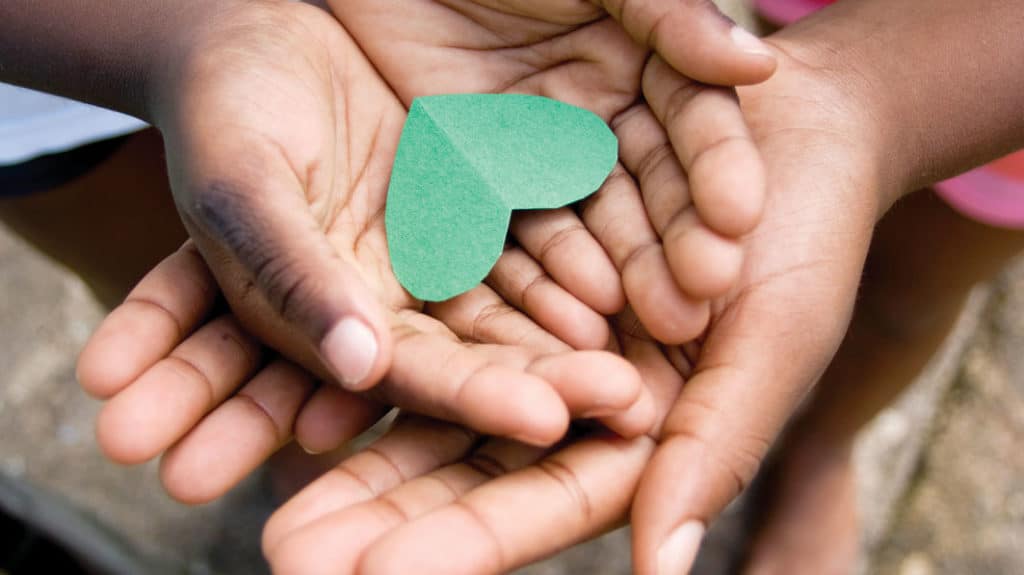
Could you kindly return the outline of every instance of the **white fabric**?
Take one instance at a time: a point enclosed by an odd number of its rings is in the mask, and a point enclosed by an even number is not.
[[[42,155],[66,151],[87,144],[124,135],[143,129],[147,124],[135,118],[94,106],[5,84],[0,84],[0,166],[18,164]]]

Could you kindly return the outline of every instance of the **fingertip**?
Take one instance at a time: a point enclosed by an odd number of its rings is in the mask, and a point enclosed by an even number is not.
[[[634,365],[622,357],[605,351],[590,351],[588,352],[577,352],[581,366],[576,372],[575,377],[585,380],[601,382],[605,384],[596,392],[600,394],[600,403],[612,409],[626,409],[633,405],[641,395],[644,389],[643,381],[639,372]]]
[[[113,311],[88,341],[80,353],[76,365],[76,377],[79,384],[86,393],[97,399],[108,399],[125,388],[157,360],[159,355],[168,353],[169,349],[147,349],[143,340],[138,335],[138,331],[131,329],[131,325],[118,329],[121,307]]]
[[[703,151],[690,167],[691,193],[695,207],[703,220],[716,232],[731,237],[739,237],[752,231],[761,221],[766,199],[766,184],[763,162],[759,151],[749,136],[732,138],[722,141]]]
[[[148,439],[144,431],[145,423],[132,416],[131,410],[125,410],[116,397],[102,407],[96,422],[95,433],[98,445],[106,457],[116,463],[123,465],[135,465],[143,463],[151,459],[157,455],[158,451],[147,448]]]
[[[567,434],[571,419],[569,411],[565,404],[551,388],[545,384],[541,386],[535,386],[535,391],[523,393],[519,416],[523,430],[508,434],[511,438],[526,444],[541,447],[550,447],[562,439]]]
[[[537,358],[529,367],[529,372],[542,378],[551,384],[574,417],[597,418],[623,412],[635,403],[643,388],[643,383],[637,369],[623,358],[606,351],[577,351]]]
[[[657,409],[653,397],[650,392],[644,386],[635,401],[625,412],[601,418],[602,422],[611,430],[625,439],[631,439],[651,432],[655,425],[657,417]]]
[[[724,85],[748,85],[760,83],[770,78],[777,67],[778,63],[777,57],[765,42],[739,25],[734,25],[729,32],[729,37],[735,50],[736,66],[723,66],[724,70],[735,75],[734,81],[722,83]]]
[[[542,377],[500,364],[491,363],[479,368],[455,390],[446,418],[456,420],[475,430],[502,437],[508,437],[527,444],[545,447],[552,445],[561,439],[569,429],[570,415],[565,402],[549,381]]]
[[[159,465],[159,477],[166,493],[174,500],[185,505],[200,505],[211,502],[223,494],[227,490],[208,480],[200,470],[194,469],[180,454],[180,450],[172,448],[161,459]]]
[[[374,329],[368,322],[354,315],[347,315],[329,328],[320,343],[319,349],[322,360],[343,388],[352,391],[365,391],[373,387],[381,378],[386,371],[390,355],[390,343],[387,330]]]
[[[324,385],[318,389],[303,406],[294,423],[294,434],[296,442],[307,452],[313,454],[325,453],[336,449],[362,433],[376,422],[387,409],[367,399],[330,385]]]
[[[696,300],[704,300],[721,296],[734,286],[741,272],[744,259],[744,250],[739,242],[719,236],[698,222],[694,222],[692,226],[680,226],[665,238],[665,251],[669,266],[678,285],[687,295]]]
[[[323,561],[319,554],[312,551],[320,541],[308,541],[309,537],[303,537],[302,532],[298,534],[286,537],[271,548],[264,547],[264,554],[274,573],[285,575],[325,575],[341,572],[338,565],[333,562]]]
[[[75,376],[79,385],[87,394],[96,399],[106,399],[129,382],[132,375],[124,362],[109,361],[109,357],[105,356],[101,347],[97,349],[98,344],[94,344],[94,339],[90,339],[79,355],[75,369]]]
[[[710,304],[706,301],[698,301],[685,296],[677,285],[661,246],[655,245],[633,259],[623,272],[623,281],[632,308],[649,335],[659,342],[670,345],[678,345],[694,339],[705,330],[710,319]]]
[[[583,305],[576,305],[566,309],[568,321],[564,324],[570,326],[570,329],[565,331],[565,342],[577,350],[602,350],[607,347],[611,334],[610,328],[607,321],[602,315]]]

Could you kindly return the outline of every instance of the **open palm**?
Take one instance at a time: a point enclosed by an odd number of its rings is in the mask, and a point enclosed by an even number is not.
[[[763,179],[760,158],[751,142],[737,104],[728,91],[693,82],[682,99],[704,101],[700,108],[704,117],[688,128],[690,135],[671,133],[677,155],[667,146],[652,150],[629,171],[646,188],[675,196],[676,203],[650,218],[657,225],[629,230],[634,237],[632,253],[614,253],[589,209],[517,213],[511,229],[518,245],[509,255],[517,264],[503,267],[487,282],[511,303],[522,286],[547,280],[545,274],[557,282],[545,298],[533,297],[531,307],[518,306],[546,328],[577,348],[604,347],[609,333],[597,316],[618,313],[628,300],[651,331],[663,342],[680,343],[693,339],[705,328],[708,317],[708,298],[723,294],[737,277],[743,258],[739,238],[758,223],[763,200]],[[679,4],[601,2],[509,0],[340,0],[328,3],[405,105],[421,95],[464,92],[510,92],[539,94],[581,106],[614,123],[633,107],[639,98],[648,49],[632,38],[647,39],[654,47],[673,51],[665,56],[708,71],[694,61],[695,45],[679,46],[679,39],[691,28],[712,45],[725,21],[705,19],[714,6],[689,7]],[[621,167],[612,181],[629,179]],[[674,33],[658,35],[652,31],[659,26]],[[597,196],[617,195],[617,190],[602,190]],[[578,321],[565,321],[567,307]],[[727,50],[718,50],[717,59],[729,58]],[[721,168],[726,162],[731,168],[723,178]],[[652,287],[660,297],[651,304]],[[637,153],[623,145],[623,155]]]
[[[531,443],[548,444],[563,436],[571,416],[599,405],[606,412],[629,406],[642,391],[634,369],[621,359],[602,351],[545,353],[522,345],[506,346],[464,343],[437,321],[419,312],[422,306],[399,286],[389,264],[383,221],[387,182],[406,110],[336,21],[321,9],[293,3],[247,3],[213,34],[210,30],[196,42],[196,57],[180,70],[182,93],[162,114],[173,188],[183,219],[245,330],[328,380],[334,376],[353,388],[387,375],[373,396],[385,402]],[[150,364],[131,370],[113,356],[84,354],[79,373],[84,387],[106,398],[123,391],[100,419],[100,431],[114,447],[107,451],[123,461],[141,461],[160,453],[233,390],[241,377],[259,365],[247,335],[241,335],[233,320],[217,321],[203,341],[235,341],[250,358],[245,367],[225,372],[202,362],[208,356],[170,353],[171,362],[147,377]],[[127,306],[153,315],[175,335],[160,341],[166,355],[193,326],[138,291]],[[145,417],[136,411],[117,409],[119,403],[151,405],[156,413],[164,413],[164,425],[147,424],[157,438],[124,433]],[[178,410],[160,411],[168,371],[189,374],[199,387],[179,387]],[[352,341],[377,350],[370,372],[346,373],[365,358],[354,355]]]
[[[779,75],[763,86],[740,92],[745,110],[768,162],[771,194],[764,225],[745,241],[752,255],[735,290],[714,302],[708,338],[684,350],[658,345],[637,328],[635,318],[619,318],[614,332],[622,353],[638,367],[657,404],[658,424],[651,436],[628,441],[584,433],[555,452],[543,452],[496,441],[478,447],[467,441],[446,442],[446,450],[429,459],[407,457],[407,453],[453,431],[415,421],[401,423],[368,454],[354,456],[281,508],[266,530],[264,544],[271,563],[282,570],[317,573],[402,573],[413,567],[423,573],[501,573],[592,537],[624,521],[632,509],[636,573],[687,573],[706,525],[749,483],[776,434],[828,363],[845,330],[877,210],[874,143],[853,97],[859,87],[839,84],[785,50]],[[678,119],[663,108],[678,79],[667,69],[654,69],[647,78],[653,113],[672,125]],[[638,119],[616,127],[624,147],[662,145]],[[387,457],[390,463],[375,470],[365,464],[368,457]],[[331,557],[308,555],[308,549],[326,549],[331,541]],[[510,325],[495,326],[488,332],[517,334]],[[459,322],[442,311],[438,316],[459,331]]]

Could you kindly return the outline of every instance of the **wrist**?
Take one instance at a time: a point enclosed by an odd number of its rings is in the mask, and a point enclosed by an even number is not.
[[[915,190],[910,168],[919,162],[907,156],[918,151],[906,137],[913,132],[910,126],[911,119],[898,113],[899,107],[890,102],[894,95],[872,62],[872,58],[860,42],[851,40],[851,35],[837,30],[844,23],[830,21],[811,22],[806,26],[795,26],[781,30],[770,39],[772,43],[813,72],[819,83],[828,84],[829,106],[836,120],[832,125],[853,150],[870,176],[870,201],[874,202],[876,213],[879,218],[901,197]]]
[[[255,4],[244,0],[181,0],[168,10],[158,33],[151,41],[152,47],[147,65],[149,72],[144,80],[139,103],[144,118],[160,128],[173,115],[171,111],[178,108],[177,101],[182,93],[182,84],[188,80],[191,69],[224,27],[224,22],[232,19],[234,13],[247,4]]]

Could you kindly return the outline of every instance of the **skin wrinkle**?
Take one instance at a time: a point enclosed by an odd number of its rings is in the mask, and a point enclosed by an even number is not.
[[[216,405],[216,396],[213,385],[208,375],[193,362],[187,358],[173,354],[165,358],[166,366],[172,370],[183,374],[182,380],[191,380],[200,384],[202,389],[206,392],[206,400],[204,403],[207,407]]]
[[[187,334],[184,326],[177,316],[161,303],[149,297],[137,295],[129,295],[122,305],[127,306],[136,305],[156,311],[160,315],[169,319],[175,330],[175,341],[181,341]]]
[[[576,473],[568,466],[554,458],[540,460],[534,467],[546,475],[562,489],[574,503],[580,514],[580,523],[586,525],[590,523],[594,516],[593,506],[588,495]]]
[[[290,425],[286,425],[286,421],[279,422],[273,415],[270,409],[261,401],[256,398],[244,389],[242,389],[233,396],[239,398],[244,405],[248,405],[250,409],[259,414],[258,419],[266,421],[272,431],[276,446],[281,446],[291,438]]]

